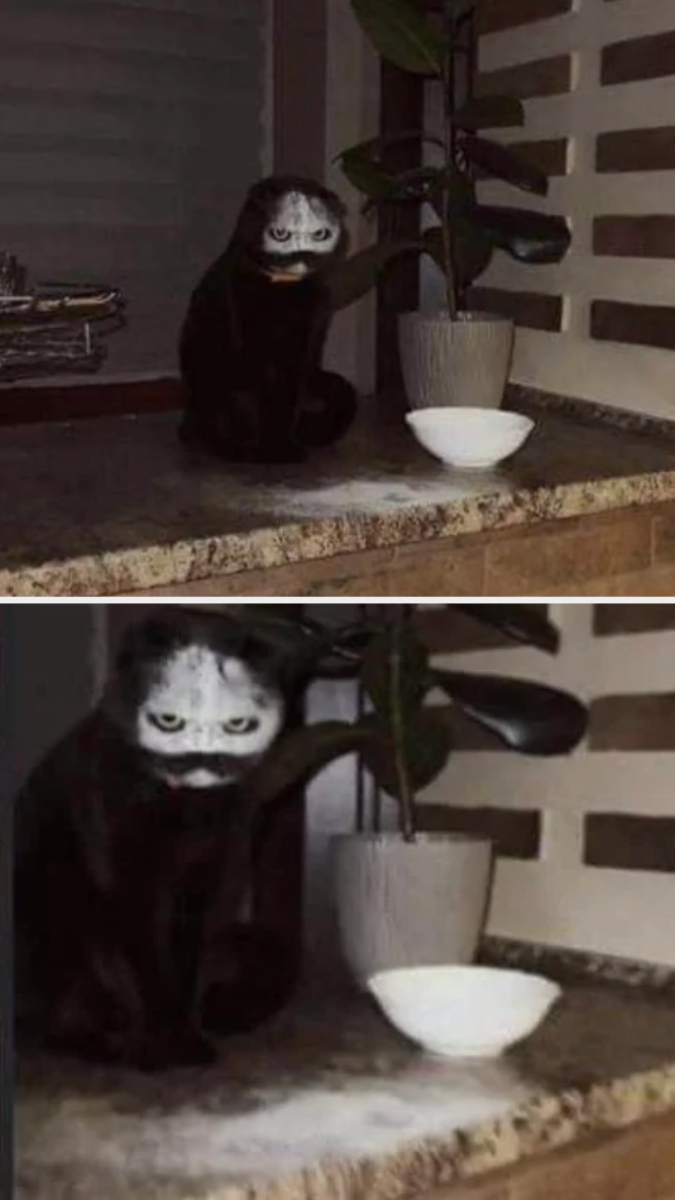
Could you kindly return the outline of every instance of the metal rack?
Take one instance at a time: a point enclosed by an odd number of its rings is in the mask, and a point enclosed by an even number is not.
[[[102,337],[124,325],[124,299],[119,289],[105,285],[57,283],[38,284],[30,294],[0,294],[0,382],[63,372],[94,372],[99,368],[107,353]]]

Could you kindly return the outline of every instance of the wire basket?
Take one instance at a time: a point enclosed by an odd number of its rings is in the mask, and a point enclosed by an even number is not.
[[[107,286],[60,283],[39,284],[29,295],[0,294],[0,381],[4,382],[26,377],[63,372],[93,372],[99,368],[107,352],[100,335],[108,334],[123,325],[124,299],[119,289]]]
[[[30,328],[0,329],[0,380],[11,381],[18,378],[63,372],[95,372],[107,356],[106,348],[100,339],[93,334],[87,322],[70,322],[61,324],[54,321],[48,328],[36,326]]]

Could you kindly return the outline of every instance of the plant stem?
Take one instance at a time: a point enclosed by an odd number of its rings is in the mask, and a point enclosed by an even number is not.
[[[365,771],[362,757],[359,753],[356,757],[356,795],[355,818],[355,831],[359,833],[363,832],[365,825],[364,817],[365,805]],[[361,723],[365,714],[365,696],[363,687],[359,678],[357,682],[357,723]]]
[[[397,604],[393,606],[391,629],[391,721],[395,755],[395,769],[397,778],[400,809],[400,826],[403,839],[408,842],[415,841],[416,830],[414,798],[406,763],[405,748],[405,723],[402,688],[403,658],[403,643],[407,619],[404,605]]]
[[[453,118],[455,83],[454,57],[455,33],[452,11],[450,0],[444,0],[443,17],[444,56],[442,77],[443,99],[443,133],[446,180],[443,188],[442,201],[441,233],[443,250],[447,306],[450,319],[456,320],[458,311],[458,299],[455,266],[453,259],[452,242],[450,231],[450,212],[451,206],[450,179],[455,169],[455,132]]]

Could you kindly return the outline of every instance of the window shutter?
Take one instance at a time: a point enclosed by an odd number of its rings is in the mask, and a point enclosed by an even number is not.
[[[178,332],[191,289],[206,266],[224,246],[247,186],[260,175],[263,140],[265,0],[35,0],[3,0],[0,22],[0,247],[11,251],[28,267],[30,279],[104,282],[121,286],[128,299],[127,328],[110,336],[102,375],[124,377],[174,373]]]

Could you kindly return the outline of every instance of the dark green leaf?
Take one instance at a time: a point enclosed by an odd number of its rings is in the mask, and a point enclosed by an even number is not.
[[[477,204],[469,215],[470,221],[490,238],[495,247],[502,249],[519,261],[530,263],[555,263],[560,261],[568,250],[571,238],[569,227],[563,218],[518,208]]]
[[[379,274],[391,260],[404,253],[418,248],[418,243],[401,240],[392,240],[378,243],[356,253],[337,265],[328,277],[327,282],[331,297],[333,308],[338,309],[345,307],[363,297],[375,284]]]
[[[391,203],[403,203],[410,202],[421,203],[430,196],[431,191],[444,177],[444,171],[434,167],[421,167],[402,172],[392,178],[390,187],[386,193],[371,199],[364,206],[362,211],[367,212],[374,208]]]
[[[462,291],[469,287],[488,266],[493,253],[493,247],[487,238],[479,231],[474,230],[468,223],[456,221],[452,229],[453,245],[453,260],[458,287]],[[441,230],[438,226],[426,230],[423,236],[424,248],[432,257],[440,269],[445,273],[445,263]]]
[[[267,627],[279,626],[279,639],[285,638],[305,675],[316,675],[322,678],[352,678],[360,666],[363,650],[373,635],[373,628],[364,620],[332,622],[322,616],[321,620],[311,618],[302,613],[302,605],[265,605],[270,612],[264,617]],[[289,639],[284,630],[291,622],[299,630]],[[246,614],[261,605],[244,605]],[[293,616],[284,615],[283,609],[296,610]]]
[[[477,8],[481,0],[450,0],[452,12],[455,19],[466,16]]]
[[[380,161],[387,149],[409,142],[434,144],[442,149],[444,144],[441,138],[431,134],[421,129],[411,129],[394,136],[386,138],[377,137],[366,140],[336,155],[332,162],[341,161],[344,156],[357,154],[361,157],[367,157],[374,161]]]
[[[395,185],[395,176],[383,169],[379,163],[357,148],[345,153],[341,158],[341,168],[345,176],[356,189],[370,197],[376,198],[387,196]]]
[[[560,640],[559,630],[546,616],[526,604],[466,604],[460,603],[452,606],[481,623],[489,626],[515,641],[534,646],[544,651],[554,654],[558,652]]]
[[[371,735],[371,731],[361,725],[335,721],[327,721],[297,728],[283,734],[261,762],[249,775],[242,787],[242,794],[246,805],[259,806],[271,801],[289,788],[302,785],[315,775],[330,762],[360,748]]]
[[[486,239],[472,230],[470,226],[465,226],[457,231],[455,246],[455,266],[457,283],[460,290],[464,291],[471,286],[478,277],[485,271],[491,260],[493,252],[492,247]]]
[[[481,4],[494,2],[494,0],[447,0],[451,22],[456,27],[460,27],[465,21],[468,16]],[[437,9],[444,5],[436,3],[434,7]]]
[[[274,670],[292,686],[317,676],[344,677],[353,676],[360,661],[359,646],[365,645],[370,635],[362,623],[350,622],[336,628],[303,615],[301,605],[271,605],[253,604],[241,606],[238,616],[243,629],[266,643]]]
[[[521,101],[511,96],[486,95],[474,97],[454,114],[455,123],[461,128],[471,131],[488,128],[523,126],[525,118],[524,108]]]
[[[407,71],[416,73],[441,75],[443,62],[443,42],[431,27],[422,10],[407,0],[351,0],[353,12],[377,51],[384,59]]]
[[[429,785],[445,767],[452,749],[452,729],[446,713],[433,708],[421,708],[410,714],[405,724],[402,745],[403,758],[412,789],[416,792]],[[392,797],[400,800],[398,775],[396,769],[396,748],[391,726],[374,713],[363,718],[362,725],[371,735],[361,749],[361,757],[379,785]]]
[[[448,210],[451,217],[460,214],[475,204],[475,188],[472,181],[453,168],[449,171],[440,170],[437,185],[431,184],[428,198],[440,220],[444,220],[446,198],[449,203]]]
[[[414,198],[422,201],[431,193],[432,189],[439,186],[446,177],[445,171],[441,168],[430,166],[425,166],[400,173],[395,178],[395,188],[391,195],[391,199],[403,199]]]
[[[394,660],[394,631],[388,626],[374,637],[364,652],[361,681],[376,711],[386,720],[390,720],[395,697],[394,689],[396,685],[396,668]],[[419,708],[429,688],[429,651],[408,624],[401,639],[400,650],[401,657],[399,675],[401,709],[405,720]]]
[[[541,170],[526,161],[507,147],[487,139],[466,135],[461,142],[462,151],[470,163],[491,177],[499,178],[523,190],[543,195],[548,192],[548,178]]]
[[[322,659],[330,652],[331,636],[319,626],[304,619],[298,606],[290,605],[265,606],[261,605],[242,606],[238,618],[243,632],[263,641],[267,647],[267,651],[274,673],[290,687],[300,685],[313,677],[319,669]]]
[[[423,234],[422,239],[422,244],[423,248],[432,258],[441,271],[445,272],[446,267],[444,247],[441,226],[435,226],[426,229]]]
[[[534,682],[487,675],[480,676],[462,672],[435,670],[434,677],[436,682],[469,716],[501,738],[510,748],[529,755],[555,755],[569,752],[580,742],[586,732],[588,717],[587,708],[571,694]]]

